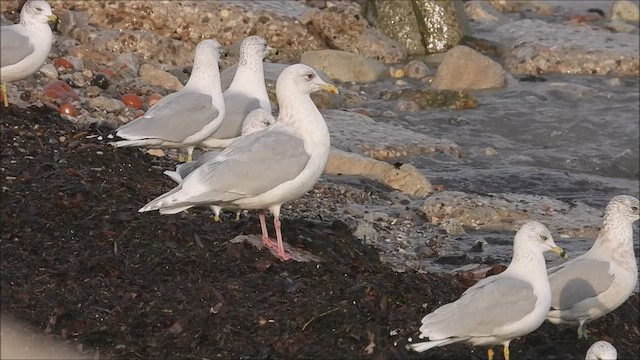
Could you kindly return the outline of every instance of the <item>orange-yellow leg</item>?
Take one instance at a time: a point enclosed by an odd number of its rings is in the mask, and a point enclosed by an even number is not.
[[[492,348],[489,348],[487,351],[488,360],[493,360],[494,352]]]
[[[505,345],[503,345],[503,352],[504,358],[505,360],[509,360],[510,351],[509,350],[509,345],[507,344]]]
[[[5,107],[8,107],[9,105],[8,100],[7,89],[5,84],[1,84],[1,88],[3,101]]]

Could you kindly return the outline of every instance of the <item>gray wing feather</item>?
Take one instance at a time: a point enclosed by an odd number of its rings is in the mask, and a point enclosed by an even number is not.
[[[222,139],[234,138],[241,135],[242,124],[247,115],[253,110],[260,108],[259,100],[255,98],[250,98],[242,94],[232,93],[230,94],[224,93],[225,109],[225,116],[220,127],[211,137]]]
[[[188,162],[176,166],[176,171],[179,175],[181,179],[183,179],[196,169],[204,164],[210,160],[211,160],[218,156],[221,153],[218,151],[210,151],[202,153],[195,161]]]
[[[493,334],[494,330],[520,320],[534,310],[537,298],[530,283],[515,278],[497,278],[493,281],[486,282],[480,286],[475,286],[467,290],[457,301],[443,306],[423,318],[420,330],[425,335],[430,336],[431,340],[462,336],[488,336]]]
[[[609,288],[614,280],[614,276],[610,274],[610,264],[605,261],[586,258],[576,258],[575,260],[549,270],[549,278],[552,294],[551,308],[556,309],[565,309],[571,307],[577,303],[586,299],[595,297]]]
[[[276,131],[262,131],[237,140],[214,160],[208,162],[201,166],[184,179],[182,187],[188,195],[184,201],[195,205],[214,201],[223,202],[229,202],[241,198],[259,195],[297,177],[306,166],[310,158],[304,147],[304,143],[301,139],[287,133]]]
[[[163,98],[150,109],[145,115],[126,124],[118,129],[117,135],[126,139],[146,139],[155,138],[171,142],[181,142],[188,137],[200,131],[218,116],[219,112],[212,104],[212,99],[210,95],[189,91],[179,91]]]
[[[0,27],[0,67],[3,67],[15,64],[19,62],[34,52],[34,48],[27,36],[21,34],[12,28],[17,25],[11,25],[6,26]]]

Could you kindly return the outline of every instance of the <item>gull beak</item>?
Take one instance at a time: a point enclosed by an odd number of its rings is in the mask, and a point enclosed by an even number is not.
[[[322,84],[319,86],[324,90],[332,94],[338,94],[339,92],[336,86],[326,83]]]
[[[53,23],[57,23],[58,21],[58,17],[56,15],[52,14],[52,15],[47,16],[48,20]]]
[[[551,251],[552,251],[557,254],[564,259],[568,259],[568,257],[565,251],[561,248],[557,246],[553,246],[555,247],[551,247]]]
[[[275,56],[279,55],[279,52],[277,48],[273,48],[273,47],[267,45],[266,50],[266,55],[269,56]]]

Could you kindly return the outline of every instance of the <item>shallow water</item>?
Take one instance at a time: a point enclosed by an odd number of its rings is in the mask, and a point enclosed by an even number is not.
[[[495,91],[475,92],[479,105],[476,109],[465,110],[435,109],[411,113],[398,113],[393,117],[374,117],[378,121],[395,123],[433,137],[450,139],[468,151],[463,158],[458,159],[445,155],[413,157],[410,161],[420,169],[433,184],[444,184],[446,189],[475,193],[506,192],[550,196],[565,201],[580,201],[603,210],[610,198],[620,194],[638,195],[639,189],[640,115],[638,79],[621,79],[621,86],[610,85],[610,78],[581,76],[558,75],[546,77],[547,81],[539,83],[512,81],[507,88]],[[480,239],[488,241],[481,256],[488,256],[508,262],[511,256],[512,234],[470,232],[466,248]],[[578,256],[590,249],[593,239],[558,239],[557,243],[573,256]],[[547,257],[551,264],[559,264],[562,260],[551,254]],[[486,156],[483,151],[490,146],[498,154]],[[636,255],[639,231],[635,231]],[[441,270],[450,270],[456,266],[442,266]]]

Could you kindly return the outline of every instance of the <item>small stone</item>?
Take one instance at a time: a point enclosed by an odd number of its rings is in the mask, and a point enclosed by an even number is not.
[[[184,87],[177,77],[167,72],[148,64],[144,64],[140,67],[139,74],[142,79],[150,84],[155,86],[159,86],[175,91],[181,90]]]
[[[415,112],[420,110],[420,106],[415,102],[410,100],[398,100],[395,105],[397,106],[395,106],[398,111],[409,112]]]
[[[54,65],[52,64],[47,64],[43,66],[38,70],[48,78],[51,79],[57,79],[58,77],[58,73]]]
[[[613,78],[606,80],[607,85],[615,87],[619,87],[623,85],[621,79],[616,77],[617,78]]]
[[[59,106],[60,114],[66,115],[68,116],[75,117],[76,115],[76,111],[75,107],[71,104],[67,102],[63,103]]]
[[[58,58],[54,59],[53,64],[58,71],[66,70],[67,69],[74,70],[74,65],[70,62],[67,60],[63,58]]]
[[[66,82],[59,80],[52,80],[44,87],[43,92],[44,95],[53,99],[58,99],[62,100],[69,99],[74,99],[76,100],[80,98],[75,92]]]
[[[228,10],[227,9],[223,9],[220,11],[220,15],[225,18],[229,16],[230,14]]]
[[[634,2],[626,0],[619,0],[614,2],[612,6],[611,13],[611,20],[619,20],[631,22],[636,23],[640,20],[640,11],[638,7]]]
[[[110,82],[106,75],[102,73],[96,73],[93,78],[92,78],[90,83],[92,86],[96,86],[104,90],[105,90],[109,87],[110,83]]]
[[[497,155],[498,152],[493,148],[492,147],[488,147],[483,150],[483,154],[486,156],[492,156]]]
[[[140,97],[135,94],[128,93],[130,94],[126,94],[121,97],[121,100],[126,106],[131,107],[137,110],[141,108],[142,104],[142,101]]]
[[[435,251],[431,248],[427,246],[422,246],[424,247],[419,248],[417,252],[420,257],[425,258],[431,258],[437,256],[437,252]]]
[[[88,101],[89,106],[95,109],[103,110],[112,113],[117,113],[123,110],[125,106],[123,102],[119,100],[110,98],[103,96],[99,96],[94,98],[89,98]]]
[[[429,67],[424,63],[420,61],[416,60],[411,60],[406,66],[405,64],[404,70],[407,76],[411,78],[417,79],[421,79],[429,74]]]
[[[147,154],[158,157],[164,157],[165,155],[165,153],[163,149],[150,149],[146,151]]]
[[[162,95],[157,93],[152,93],[154,94],[149,95],[147,99],[148,105],[151,106],[152,106],[163,97]]]
[[[102,91],[103,90],[96,86],[90,86],[85,89],[85,96],[89,98],[91,98],[96,97],[100,95]]]

